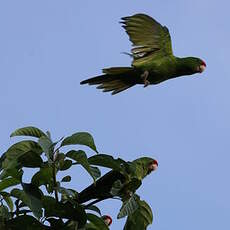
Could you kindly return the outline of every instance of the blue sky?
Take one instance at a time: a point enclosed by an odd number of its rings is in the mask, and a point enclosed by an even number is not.
[[[170,229],[210,229],[228,229],[230,216],[229,154],[230,112],[229,87],[230,83],[229,56],[230,51],[229,10],[230,5],[227,0],[219,1],[178,0],[172,1],[143,1],[139,0],[93,1],[64,1],[53,0],[28,1],[0,1],[0,74],[1,78],[0,95],[1,150],[6,150],[13,142],[9,137],[10,133],[17,128],[30,125],[36,126],[44,130],[50,130],[54,139],[69,135],[77,131],[88,131],[93,134],[97,147],[100,152],[130,160],[144,155],[156,158],[159,162],[159,169],[144,180],[143,186],[138,192],[152,207],[154,214],[154,223],[149,229],[165,230]],[[122,17],[142,12],[148,14],[169,28],[172,39],[174,54],[178,56],[196,56],[202,58],[208,64],[205,73],[167,81],[155,86],[146,87],[136,86],[121,94],[114,96],[104,94],[92,87],[80,86],[79,82],[88,77],[100,74],[102,68],[114,66],[130,66],[131,59],[120,52],[129,52],[131,45],[126,34],[117,21]],[[121,229],[124,221],[115,219],[120,205],[119,201],[108,201],[101,204],[104,214],[110,214],[114,220],[111,230]],[[71,185],[80,190],[92,181],[80,168],[71,172],[76,178]]]

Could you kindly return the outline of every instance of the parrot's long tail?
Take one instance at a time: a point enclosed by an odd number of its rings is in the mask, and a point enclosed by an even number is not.
[[[112,91],[112,95],[119,93],[133,86],[138,83],[139,83],[141,74],[140,71],[137,70],[132,67],[113,67],[111,68],[103,69],[103,75],[97,76],[83,81],[79,84],[100,85],[96,88],[101,89],[103,89],[103,92],[107,92]]]

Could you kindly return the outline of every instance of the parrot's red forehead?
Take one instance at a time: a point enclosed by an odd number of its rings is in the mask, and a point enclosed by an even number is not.
[[[153,160],[152,164],[156,164],[158,167],[158,162],[155,160]]]
[[[110,216],[106,215],[104,216],[103,217],[103,218],[107,225],[110,226],[112,223],[112,218]]]
[[[206,64],[202,59],[202,66],[203,64],[206,68]]]

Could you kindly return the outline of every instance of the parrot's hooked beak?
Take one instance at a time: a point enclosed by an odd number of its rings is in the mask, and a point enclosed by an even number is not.
[[[205,70],[206,66],[202,65],[200,65],[199,68],[198,72],[199,71],[201,73]]]
[[[197,71],[201,73],[204,71],[206,67],[206,63],[203,61],[202,60],[202,64],[198,66],[198,67]]]
[[[112,218],[110,216],[106,215],[102,216],[102,217],[106,225],[109,226],[112,224]]]

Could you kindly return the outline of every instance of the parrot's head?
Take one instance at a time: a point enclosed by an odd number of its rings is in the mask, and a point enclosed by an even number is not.
[[[139,158],[134,161],[133,162],[138,165],[141,166],[141,167],[143,171],[142,179],[146,176],[150,174],[151,172],[156,170],[158,167],[158,163],[155,159],[148,157],[142,157],[140,158]]]
[[[105,215],[103,216],[102,217],[102,218],[107,226],[110,226],[112,223],[112,218],[110,216],[106,215]]]
[[[206,64],[203,60],[199,59],[198,60],[198,66],[196,68],[197,72],[202,73],[205,69],[206,68]]]
[[[158,167],[158,163],[154,158],[148,165],[148,172],[146,173],[150,174],[153,170],[154,172]]]
[[[205,70],[206,66],[206,63],[202,60],[199,58],[194,57],[190,57],[186,60],[188,60],[188,64],[187,62],[189,68],[191,72],[196,73],[201,73]]]
[[[200,58],[192,57],[187,57],[185,58],[179,58],[178,66],[178,70],[181,76],[182,75],[191,75],[197,73],[201,73],[205,70],[206,66],[206,63],[202,60]]]

